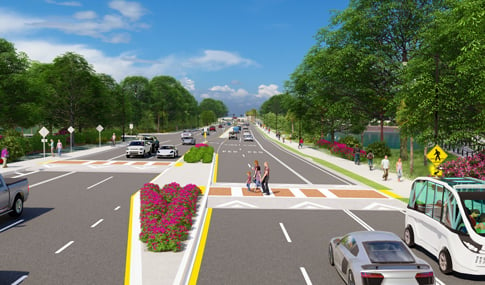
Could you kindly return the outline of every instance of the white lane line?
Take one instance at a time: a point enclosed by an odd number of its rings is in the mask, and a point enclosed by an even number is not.
[[[113,178],[113,176],[111,176],[101,181],[90,186],[86,188],[88,190],[105,182]]]
[[[99,219],[97,222],[92,225],[91,224],[91,228],[93,228],[100,224],[100,223],[104,221],[104,219]]]
[[[52,181],[55,180],[59,179],[72,174],[76,173],[76,171],[71,171],[71,172],[55,177],[50,179],[39,182],[35,184],[30,185],[30,188],[36,187],[36,186],[44,184]]]
[[[300,267],[300,270],[307,285],[312,285],[312,283],[307,273],[305,268],[304,267]]]
[[[447,285],[445,283],[436,277],[436,274],[435,277],[435,281],[437,285]]]
[[[292,241],[288,234],[288,233],[283,223],[280,222],[279,224],[284,235],[288,243],[291,243]]]
[[[22,219],[20,220],[19,220],[15,222],[14,223],[0,229],[0,232],[2,232],[19,224],[25,221]]]
[[[60,253],[68,247],[74,243],[74,241],[69,241],[68,243],[55,252],[55,254],[59,254]]]
[[[349,210],[347,209],[345,209],[344,212],[352,218],[366,229],[369,231],[374,231],[374,230],[371,226],[366,223],[361,219]]]
[[[36,170],[31,172],[25,173],[17,173],[20,175],[14,176],[13,177],[13,178],[17,178],[25,176],[39,172],[39,170]]]
[[[24,275],[22,276],[14,282],[10,285],[16,285],[21,284],[24,280],[28,278],[28,275]]]
[[[127,154],[121,154],[123,155],[116,156],[112,158],[108,159],[108,161],[114,160],[121,157],[125,156]]]
[[[114,211],[116,211],[120,209],[120,206],[116,206],[118,207],[114,208]]]
[[[282,165],[292,172],[302,180],[308,184],[312,184],[311,181],[310,181],[297,172],[289,166],[279,159],[276,156],[269,152],[265,149],[263,147],[259,142],[257,139],[256,142],[259,146],[264,152],[272,157]]]

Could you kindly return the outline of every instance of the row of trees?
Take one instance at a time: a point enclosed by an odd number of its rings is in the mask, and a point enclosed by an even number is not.
[[[68,52],[55,58],[52,63],[31,62],[25,53],[17,52],[13,44],[4,39],[0,39],[0,126],[6,129],[20,127],[27,128],[43,125],[51,129],[73,126],[79,133],[85,128],[101,125],[111,128],[125,129],[128,124],[133,123],[138,131],[164,131],[190,127],[195,127],[215,121],[217,117],[225,116],[229,111],[222,101],[211,99],[204,99],[200,103],[173,77],[161,75],[150,79],[140,76],[125,77],[119,84],[110,75],[96,73],[91,65],[80,55]]]
[[[351,0],[347,9],[335,13],[329,26],[321,29],[316,35],[316,44],[312,47],[286,83],[286,94],[275,96],[264,103],[260,111],[261,115],[284,116],[286,122],[298,122],[304,133],[316,136],[330,133],[333,141],[336,130],[357,134],[362,132],[371,121],[381,121],[381,141],[384,120],[393,120],[399,126],[401,137],[401,157],[407,158],[407,143],[410,137],[423,145],[441,142],[454,143],[473,140],[480,144],[485,132],[485,42],[483,38],[485,31],[485,0]]]

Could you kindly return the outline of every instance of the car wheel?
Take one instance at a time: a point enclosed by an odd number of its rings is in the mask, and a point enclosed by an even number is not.
[[[15,198],[12,208],[12,211],[8,214],[12,217],[17,217],[21,215],[23,211],[23,198],[22,200],[21,196],[17,195]]]
[[[347,278],[347,284],[350,285],[355,285],[355,280],[353,274],[354,273],[350,270],[349,270]]]
[[[405,229],[404,234],[404,242],[405,242],[407,246],[411,248],[415,246],[414,237],[414,235],[412,227],[408,225]]]
[[[448,250],[445,247],[444,249],[440,251],[438,258],[439,267],[441,272],[445,274],[450,274],[452,271],[452,264],[451,257]]]
[[[328,254],[329,262],[331,266],[334,266],[334,260],[333,249],[331,245],[329,245],[328,250]]]

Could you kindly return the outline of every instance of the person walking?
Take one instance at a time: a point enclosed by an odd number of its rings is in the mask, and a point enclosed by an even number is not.
[[[396,163],[396,170],[398,182],[401,182],[401,177],[403,176],[402,169],[402,162],[401,158],[398,158],[398,161]]]
[[[55,149],[54,144],[54,143],[53,139],[50,139],[50,143],[51,155],[52,157],[56,156],[54,154],[54,147]]]
[[[61,140],[60,142],[60,138],[59,140],[58,138],[57,147],[58,156],[61,157],[62,150],[63,146]]]
[[[373,150],[369,150],[366,157],[368,160],[369,170],[372,171],[373,165],[373,161],[374,155],[372,151]]]
[[[389,162],[388,157],[386,154],[384,158],[381,162],[381,166],[384,172],[383,176],[382,177],[384,181],[387,181],[389,168]]]
[[[256,190],[261,190],[259,189],[261,186],[261,171],[258,160],[255,160],[253,170],[254,170],[253,181],[255,184],[254,192],[256,192]]]
[[[7,168],[7,159],[9,156],[8,150],[7,147],[4,147],[1,151],[0,156],[2,160],[2,168]]]
[[[269,179],[270,169],[267,161],[265,161],[264,164],[264,173],[262,179],[262,190],[264,195],[270,195],[268,184]]]
[[[356,165],[360,165],[360,148],[358,144],[357,143],[353,149],[354,155],[354,162]]]
[[[302,137],[299,138],[299,142],[298,149],[304,148],[303,147],[303,145],[304,141]]]
[[[113,133],[112,137],[111,141],[112,139],[112,146],[115,146],[116,142],[116,135],[117,134]]]
[[[250,171],[247,172],[247,177],[246,181],[247,191],[250,192],[251,192],[251,185],[252,179],[252,175]]]

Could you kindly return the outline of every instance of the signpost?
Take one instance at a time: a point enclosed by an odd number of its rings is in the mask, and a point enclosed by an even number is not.
[[[130,131],[130,135],[132,135],[132,133],[133,127],[134,127],[132,123],[129,124]]]
[[[100,125],[99,124],[96,128],[96,129],[99,133],[99,147],[101,147],[101,132],[104,128]]]
[[[68,128],[68,130],[70,134],[70,152],[72,152],[73,138],[72,132],[73,133],[75,129],[71,126]]]
[[[39,134],[43,137],[42,138],[41,142],[43,143],[43,155],[45,159],[46,155],[45,148],[45,144],[47,141],[48,140],[44,138],[50,133],[49,132],[47,129],[48,128],[43,127],[39,130]]]
[[[439,146],[437,145],[427,153],[426,157],[430,160],[433,165],[429,166],[430,174],[433,176],[442,176],[442,172],[439,166],[448,156],[447,153]]]

